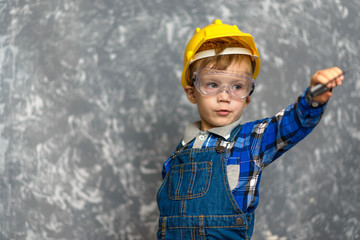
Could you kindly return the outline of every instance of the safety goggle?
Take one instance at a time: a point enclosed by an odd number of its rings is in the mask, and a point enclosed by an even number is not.
[[[234,71],[224,70],[219,70],[205,67],[200,69],[196,72],[194,72],[194,76],[193,81],[194,85],[198,91],[204,95],[210,96],[215,95],[221,92],[225,91],[230,94],[234,98],[239,100],[245,98],[252,94],[255,87],[254,81],[251,74],[247,72]]]

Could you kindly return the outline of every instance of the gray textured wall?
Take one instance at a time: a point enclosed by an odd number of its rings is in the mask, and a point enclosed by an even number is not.
[[[180,140],[185,124],[198,118],[196,108],[187,102],[180,83],[183,49],[195,27],[203,27],[218,17],[225,23],[236,24],[242,31],[253,33],[262,57],[262,69],[257,81],[257,88],[250,105],[244,114],[247,121],[272,115],[290,103],[308,84],[308,80],[315,70],[336,65],[343,67],[359,65],[360,21],[360,1],[320,0],[272,1],[176,0],[0,0],[0,239],[23,239],[30,240],[53,239],[155,239],[157,212],[155,196],[161,181],[160,173],[162,164]],[[359,72],[348,76],[343,86],[336,91],[320,124],[309,137],[265,170],[262,181],[260,205],[257,211],[254,239],[264,240],[291,239],[360,239],[360,160],[360,89]]]

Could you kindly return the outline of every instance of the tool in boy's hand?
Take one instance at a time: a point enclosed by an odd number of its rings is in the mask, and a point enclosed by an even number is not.
[[[331,92],[332,88],[328,88],[327,85],[328,84],[336,79],[341,76],[344,76],[347,71],[343,71],[342,73],[329,81],[325,84],[317,84],[317,85],[310,89],[310,93],[309,93],[312,98],[316,97],[316,96],[320,95],[325,92],[330,90]]]
[[[335,80],[339,77],[344,76],[344,75],[349,73],[358,72],[358,69],[355,67],[350,67],[344,71],[339,75],[329,81],[325,84],[318,84],[310,89],[309,94],[311,97],[312,98],[313,98],[327,91],[332,91],[333,88],[328,88],[327,85],[328,84]]]

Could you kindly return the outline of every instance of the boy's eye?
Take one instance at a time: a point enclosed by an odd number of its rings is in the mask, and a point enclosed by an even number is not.
[[[204,78],[200,80],[200,84],[204,87],[208,89],[212,89],[217,88],[222,84],[216,79],[212,78]]]
[[[207,87],[210,88],[217,88],[218,86],[218,84],[213,82],[209,82],[211,83],[207,83]]]
[[[244,88],[243,84],[239,83],[240,84],[234,84],[233,87],[234,90],[239,90]]]

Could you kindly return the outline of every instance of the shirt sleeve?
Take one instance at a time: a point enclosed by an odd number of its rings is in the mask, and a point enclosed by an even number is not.
[[[310,105],[306,99],[305,95],[309,88],[308,88],[299,96],[296,102],[291,104],[287,107],[271,118],[267,118],[254,122],[251,135],[251,152],[252,158],[259,167],[264,168],[308,135],[319,122],[327,104],[323,104],[315,108]]]

